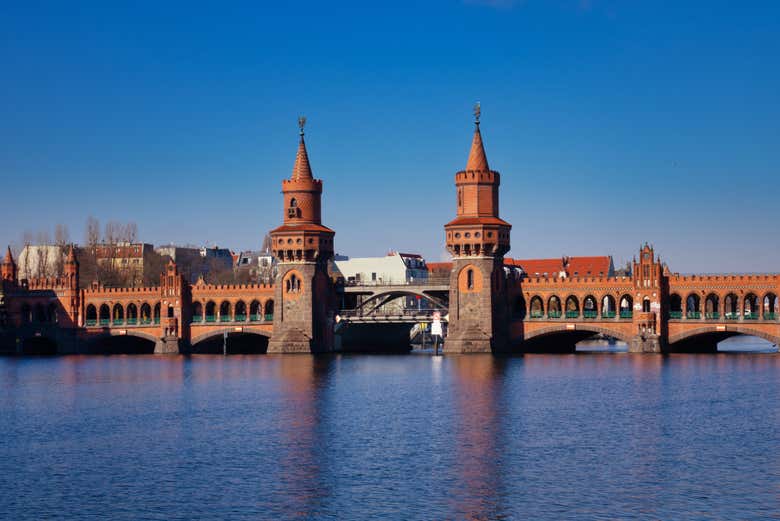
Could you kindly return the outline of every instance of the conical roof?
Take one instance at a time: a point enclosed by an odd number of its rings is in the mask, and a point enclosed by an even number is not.
[[[10,265],[14,264],[12,253],[10,247],[8,245],[6,254],[3,261],[3,264]]]
[[[313,179],[313,177],[304,140],[303,133],[301,133],[297,154],[291,178],[293,180],[308,180]]]
[[[485,172],[489,171],[488,163],[485,152],[479,127],[478,123],[475,130],[471,148],[467,162],[466,171],[478,171]]]

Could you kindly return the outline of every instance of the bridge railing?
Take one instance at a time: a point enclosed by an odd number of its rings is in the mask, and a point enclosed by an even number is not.
[[[443,317],[447,312],[446,310],[438,309],[428,309],[407,308],[399,310],[379,311],[374,311],[364,314],[362,310],[346,309],[340,311],[339,315],[341,319],[358,318],[385,317],[417,317],[419,318],[432,317],[434,313],[438,313]]]
[[[360,281],[343,281],[342,285],[346,287],[393,287],[398,286],[402,287],[407,286],[420,286],[443,285],[449,285],[450,281],[450,277],[433,277],[425,279],[416,279],[408,281],[384,281],[380,280]]]

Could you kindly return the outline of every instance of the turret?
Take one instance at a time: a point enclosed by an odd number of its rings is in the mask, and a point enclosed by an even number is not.
[[[503,351],[509,347],[509,335],[507,309],[507,283],[503,266],[503,256],[509,251],[511,225],[499,217],[499,196],[500,174],[489,168],[480,130],[480,107],[478,103],[475,108],[475,129],[466,169],[455,174],[456,196],[456,217],[444,226],[447,248],[454,258],[450,281],[449,314],[449,332],[444,348],[444,352],[457,353]]]
[[[456,218],[445,225],[447,250],[454,256],[502,256],[510,249],[510,235],[511,225],[499,218],[499,196],[500,176],[499,172],[490,170],[487,159],[480,130],[480,108],[478,103],[475,109],[475,128],[471,147],[467,162],[466,169],[455,174],[456,196]]]
[[[14,283],[17,278],[17,267],[15,262],[11,251],[10,246],[8,246],[6,254],[0,267],[0,280]]]
[[[327,270],[328,261],[333,255],[334,231],[322,225],[321,207],[322,181],[313,178],[304,137],[305,117],[299,120],[300,134],[297,153],[291,177],[282,181],[284,208],[282,225],[271,231],[272,252],[279,262],[275,286],[275,301],[278,311],[274,315],[273,335],[269,343],[268,352],[319,352],[333,350],[333,328],[336,305],[336,294]]]

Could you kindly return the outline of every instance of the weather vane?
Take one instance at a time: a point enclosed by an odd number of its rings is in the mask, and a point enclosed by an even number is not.
[[[298,117],[298,124],[300,131],[300,136],[304,135],[304,129],[306,122],[306,117],[302,115]]]
[[[478,100],[474,106],[474,111],[475,121],[476,125],[479,125],[480,121],[481,111],[481,106],[479,101]]]

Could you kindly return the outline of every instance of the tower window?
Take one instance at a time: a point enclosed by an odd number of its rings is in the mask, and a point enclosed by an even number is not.
[[[298,208],[297,199],[293,197],[290,201],[290,204],[288,210],[288,216],[289,218],[293,218],[300,217],[300,209]]]
[[[468,269],[467,272],[467,278],[466,283],[467,289],[472,290],[474,289],[474,276],[473,269]]]

